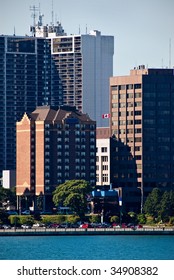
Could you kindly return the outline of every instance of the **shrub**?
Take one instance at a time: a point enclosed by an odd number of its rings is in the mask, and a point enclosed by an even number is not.
[[[92,223],[99,223],[101,221],[101,217],[98,215],[92,215],[89,217],[89,221]]]
[[[137,217],[138,223],[142,224],[146,224],[146,219],[147,221],[145,214],[138,214]]]
[[[119,219],[120,220],[118,216],[112,216],[110,219],[110,220],[111,223],[116,222],[114,223],[119,223]]]
[[[23,224],[27,224],[32,225],[34,222],[34,218],[30,215],[25,215],[27,216],[21,215],[16,216],[12,215],[10,216],[9,217],[10,222],[13,226],[15,224],[19,225]],[[17,220],[16,221],[15,223],[15,216]]]
[[[50,215],[52,216],[48,215],[42,215],[41,218],[43,223],[46,224],[53,223],[57,223],[59,224],[65,222],[65,217],[67,216],[63,215]]]
[[[8,219],[9,219],[11,225],[20,225],[21,224],[20,221],[20,216],[16,215],[10,215]]]
[[[74,224],[78,222],[79,220],[80,222],[80,217],[76,215],[67,215],[66,217],[66,221],[69,223]]]
[[[174,217],[172,217],[174,216],[170,217],[169,222],[170,225],[174,225]]]
[[[146,223],[150,225],[154,224],[155,221],[153,216],[149,215],[144,216],[146,217]]]

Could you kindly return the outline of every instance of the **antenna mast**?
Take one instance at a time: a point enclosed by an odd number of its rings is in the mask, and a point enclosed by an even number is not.
[[[52,22],[51,23],[53,27],[54,24],[54,15],[53,4],[53,0],[52,1],[52,13],[51,11],[52,17]]]
[[[169,70],[171,67],[171,37],[169,40]]]
[[[30,6],[30,11],[32,11],[33,12],[31,16],[33,17],[33,25],[31,29],[33,35],[35,36],[35,32],[36,20],[36,11],[39,11],[40,10],[38,6],[37,8],[34,4],[33,6]]]

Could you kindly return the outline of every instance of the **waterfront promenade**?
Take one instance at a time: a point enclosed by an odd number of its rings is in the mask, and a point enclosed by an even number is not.
[[[150,227],[146,227],[148,228],[136,229],[136,230],[129,228],[90,228],[86,229],[80,228],[57,228],[53,229],[47,228],[23,229],[19,228],[5,229],[0,229],[0,236],[53,236],[58,235],[56,236],[77,235],[129,235],[174,235],[174,228],[164,228]]]

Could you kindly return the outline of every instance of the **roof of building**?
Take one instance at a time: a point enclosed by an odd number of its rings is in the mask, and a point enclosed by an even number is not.
[[[78,111],[75,106],[69,106],[65,105],[65,106],[56,107],[48,106],[39,106],[30,114],[28,114],[30,119],[37,121],[42,121],[50,123],[59,123],[68,118],[71,118],[78,119],[82,122],[91,122],[96,123],[87,115],[89,114],[85,114]]]

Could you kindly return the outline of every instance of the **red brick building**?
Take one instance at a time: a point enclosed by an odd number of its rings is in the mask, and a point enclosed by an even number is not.
[[[90,119],[90,117],[86,114],[81,113],[71,106],[61,106],[57,109],[49,106],[43,106],[41,107],[37,107],[35,111],[30,114],[24,114],[22,119],[16,125],[16,135],[17,149],[16,147],[17,160],[16,170],[17,184],[16,193],[18,197],[18,208],[21,209],[21,197],[25,197],[26,202],[28,199],[27,208],[32,201],[35,211],[37,208],[36,200],[40,197],[42,197],[42,210],[48,209],[51,207],[52,195],[53,190],[60,184],[68,180],[77,179],[83,179],[95,186],[96,182],[96,122]]]

